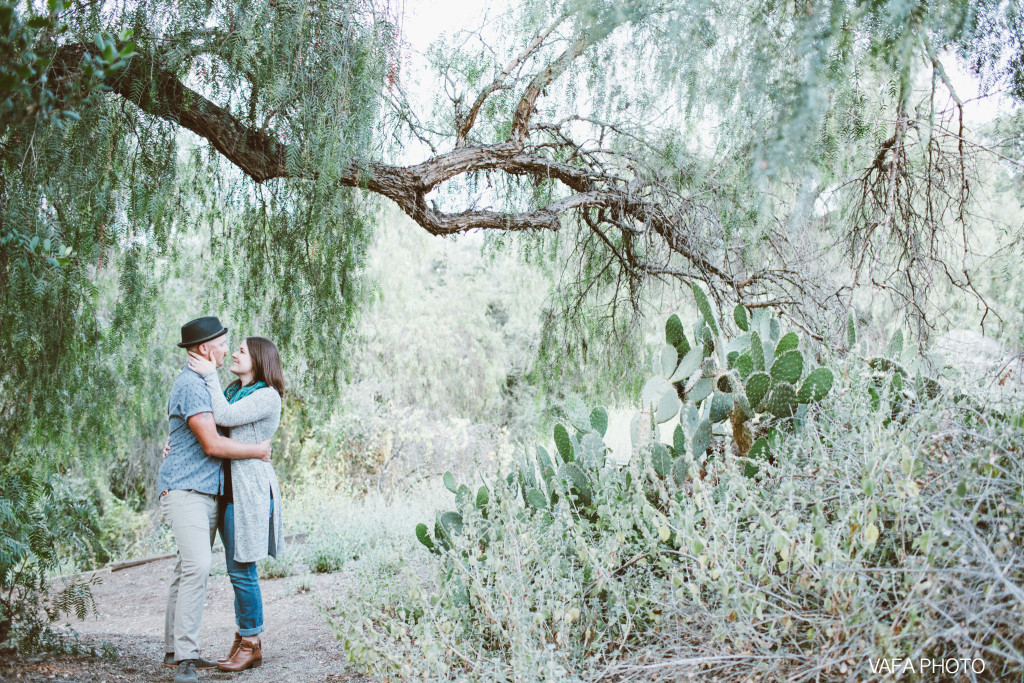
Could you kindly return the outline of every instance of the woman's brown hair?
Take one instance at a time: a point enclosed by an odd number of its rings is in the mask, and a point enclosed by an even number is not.
[[[274,388],[283,397],[285,389],[285,385],[279,352],[275,344],[268,339],[261,337],[247,337],[246,342],[253,366],[254,376],[254,381],[261,381]]]

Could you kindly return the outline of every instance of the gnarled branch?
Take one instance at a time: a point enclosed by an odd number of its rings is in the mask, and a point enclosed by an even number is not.
[[[592,153],[574,157],[574,163],[552,159],[544,145],[525,146],[530,117],[542,89],[560,75],[589,46],[601,40],[626,20],[627,14],[617,13],[606,17],[531,80],[514,115],[513,140],[478,146],[457,145],[450,152],[434,155],[422,163],[408,166],[350,161],[336,177],[339,185],[364,189],[391,199],[420,226],[433,235],[450,235],[474,229],[523,230],[559,230],[563,216],[599,210],[602,224],[629,234],[657,237],[670,253],[683,256],[705,278],[717,278],[731,291],[743,289],[740,280],[713,263],[687,234],[691,201],[684,198],[670,199],[667,207],[662,200],[672,196],[634,175],[631,181],[608,172]],[[287,163],[289,147],[272,132],[247,126],[228,111],[183,84],[181,76],[164,65],[159,54],[139,52],[108,84],[114,93],[130,101],[149,114],[176,123],[207,139],[224,157],[259,184],[278,178],[312,178],[318,174],[315,168],[295,168]],[[521,213],[482,210],[444,212],[431,205],[425,197],[440,184],[461,175],[490,170],[531,178],[537,182],[557,180],[567,193],[534,210]],[[60,46],[54,60],[55,74],[65,78],[73,75],[85,54],[96,47],[84,43]],[[615,257],[627,271],[650,273],[651,264],[640,263],[634,255],[612,249]],[[607,234],[594,228],[603,243],[609,244]],[[534,39],[543,41],[545,33]]]

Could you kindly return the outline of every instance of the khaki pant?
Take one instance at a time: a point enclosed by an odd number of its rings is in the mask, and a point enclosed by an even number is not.
[[[198,639],[206,596],[207,582],[211,566],[212,547],[217,527],[217,498],[212,495],[186,490],[170,490],[161,495],[160,502],[164,519],[171,529],[178,549],[177,560],[169,590],[165,621],[165,652],[174,652],[176,660],[199,658]]]

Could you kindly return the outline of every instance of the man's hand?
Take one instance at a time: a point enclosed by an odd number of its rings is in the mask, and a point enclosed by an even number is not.
[[[188,368],[201,375],[205,375],[216,369],[215,363],[211,360],[205,358],[191,351],[188,354]]]
[[[230,459],[243,459],[258,458],[270,463],[270,439],[266,440],[259,444],[246,443],[222,436],[217,431],[212,412],[204,412],[191,416],[188,420],[188,425],[198,440],[204,452],[209,456]]]
[[[163,450],[163,459],[166,459],[170,449],[169,442],[170,440],[168,435],[168,437]]]

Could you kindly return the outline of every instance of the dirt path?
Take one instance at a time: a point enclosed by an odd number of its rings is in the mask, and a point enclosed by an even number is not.
[[[102,583],[94,588],[98,614],[70,623],[85,643],[98,646],[105,640],[117,649],[118,660],[51,657],[35,661],[0,662],[0,681],[18,681],[79,683],[171,681],[174,669],[159,666],[163,656],[163,623],[168,583],[174,560],[164,560],[116,572],[101,572]],[[341,645],[325,623],[317,602],[328,602],[340,587],[352,578],[348,571],[332,574],[313,574],[277,579],[261,579],[266,629],[262,635],[264,664],[261,668],[235,674],[213,671],[200,671],[200,681],[240,681],[247,683],[334,681],[359,682],[367,680],[349,670]],[[203,657],[214,660],[226,654],[234,635],[233,594],[227,575],[210,576],[200,641]]]

